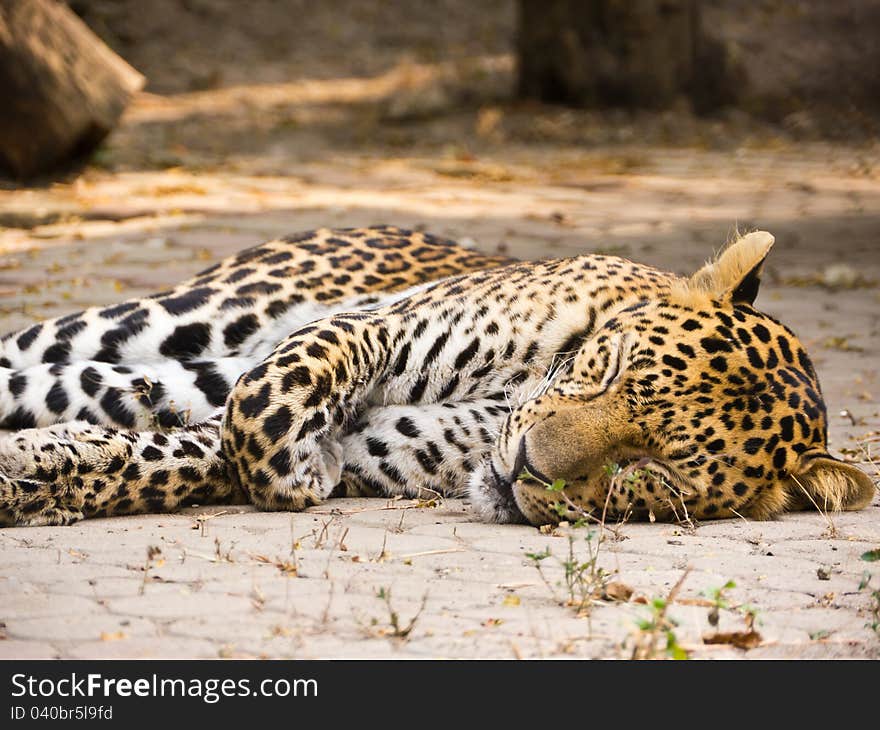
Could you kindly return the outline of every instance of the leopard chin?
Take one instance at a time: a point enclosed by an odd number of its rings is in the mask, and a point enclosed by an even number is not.
[[[467,494],[470,505],[481,521],[496,523],[527,523],[528,521],[519,508],[514,495],[513,483],[498,473],[492,462],[492,458],[487,458],[471,476],[468,483]]]

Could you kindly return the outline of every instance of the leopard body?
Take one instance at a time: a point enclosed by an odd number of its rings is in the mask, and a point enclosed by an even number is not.
[[[773,241],[767,233],[743,237],[689,278],[616,257],[594,255],[526,262],[485,255],[423,233],[383,226],[363,229],[322,229],[272,241],[231,257],[164,293],[53,319],[4,337],[0,354],[0,426],[16,432],[0,440],[0,518],[6,525],[66,524],[85,517],[168,511],[190,504],[249,502],[268,510],[299,510],[339,495],[466,495],[483,519],[534,523],[612,515],[667,519],[778,515],[782,510],[810,507],[861,508],[875,492],[869,477],[827,453],[827,421],[818,378],[805,350],[791,330],[753,307],[761,267]]]

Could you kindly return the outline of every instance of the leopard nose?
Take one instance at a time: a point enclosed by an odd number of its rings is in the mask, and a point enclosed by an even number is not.
[[[516,456],[510,480],[513,483],[520,479],[522,474],[525,472],[536,479],[546,484],[550,484],[552,480],[548,479],[544,474],[531,464],[528,457],[526,441],[526,437],[522,436],[519,442]]]

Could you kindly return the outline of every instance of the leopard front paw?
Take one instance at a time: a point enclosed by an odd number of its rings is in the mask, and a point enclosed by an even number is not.
[[[51,485],[22,479],[12,479],[0,473],[0,527],[31,526],[61,526],[68,525],[83,519],[82,502],[73,496],[60,496],[52,493]]]
[[[248,487],[249,498],[257,507],[268,510],[299,511],[320,503],[329,497],[341,480],[343,465],[343,449],[339,443],[327,438],[314,450],[305,455],[299,455],[293,460],[286,451],[267,460],[270,468],[257,471]]]
[[[63,505],[49,503],[44,505],[34,505],[34,509],[24,509],[18,511],[13,526],[31,527],[42,526],[68,526],[83,519],[84,515],[81,510]]]

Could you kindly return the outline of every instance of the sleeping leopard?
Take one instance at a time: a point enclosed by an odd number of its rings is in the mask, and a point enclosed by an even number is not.
[[[300,510],[337,496],[465,496],[481,520],[541,524],[589,518],[670,520],[742,517],[765,519],[793,509],[861,509],[876,492],[868,475],[828,454],[826,408],[812,363],[793,331],[752,306],[773,236],[759,231],[740,238],[688,278],[615,257],[595,255],[527,262],[485,255],[428,234],[381,226],[361,229],[322,229],[274,240],[228,258],[166,292],[48,320],[2,338],[0,349],[0,427],[16,432],[0,438],[0,525],[65,525],[84,518],[175,510],[186,505],[250,503],[264,510]]]

